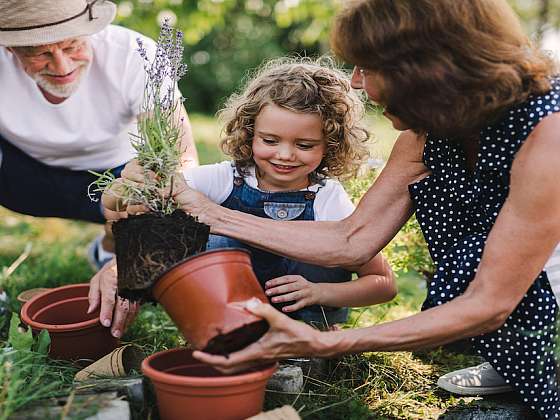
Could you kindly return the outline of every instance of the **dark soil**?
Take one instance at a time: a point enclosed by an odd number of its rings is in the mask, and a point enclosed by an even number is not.
[[[179,210],[169,215],[160,215],[153,213],[148,213],[119,220],[112,228],[115,239],[115,251],[117,259],[118,281],[118,293],[121,297],[133,300],[153,301],[151,292],[152,288],[161,275],[170,268],[186,258],[192,256],[205,250],[209,234],[209,226],[198,222],[195,218]]]
[[[244,326],[233,331],[227,334],[221,334],[216,336],[211,339],[203,350],[204,352],[227,356],[232,353],[242,349],[255,342],[267,332],[269,328],[269,323],[265,320],[261,320]]]

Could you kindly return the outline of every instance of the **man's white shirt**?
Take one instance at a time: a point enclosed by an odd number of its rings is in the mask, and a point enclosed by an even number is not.
[[[141,38],[150,56],[155,53],[155,42],[134,31],[118,26],[110,25],[102,31],[90,37],[93,53],[92,61],[76,92],[60,104],[52,104],[46,100],[36,84],[24,71],[16,56],[5,48],[0,47],[0,84],[2,91],[0,98],[0,135],[30,156],[48,165],[76,170],[106,169],[118,166],[130,160],[136,154],[130,142],[129,133],[136,133],[136,118],[141,109],[145,79],[143,61],[138,52],[136,39]]]

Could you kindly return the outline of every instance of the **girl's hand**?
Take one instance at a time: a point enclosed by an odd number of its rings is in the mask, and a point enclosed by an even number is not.
[[[271,306],[263,303],[257,299],[251,299],[246,306],[247,310],[265,319],[270,324],[270,329],[261,339],[242,350],[225,356],[214,355],[198,351],[193,352],[193,357],[204,363],[210,364],[219,370],[227,374],[241,371],[265,363],[292,357],[312,356],[319,357],[332,355],[330,346],[322,343],[322,338],[331,333],[323,333],[302,322],[293,320],[275,309]]]
[[[319,284],[310,282],[300,275],[287,275],[270,280],[265,283],[265,292],[267,296],[275,296],[270,300],[274,303],[279,303],[295,301],[294,304],[283,307],[281,311],[288,312],[293,312],[308,306],[315,304],[321,304],[321,288]]]

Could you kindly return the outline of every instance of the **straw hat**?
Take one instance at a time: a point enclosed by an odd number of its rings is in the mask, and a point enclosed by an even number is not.
[[[34,46],[55,43],[70,38],[93,34],[103,29],[114,19],[116,12],[116,7],[114,3],[102,0],[0,0],[0,45],[13,47],[20,46]]]

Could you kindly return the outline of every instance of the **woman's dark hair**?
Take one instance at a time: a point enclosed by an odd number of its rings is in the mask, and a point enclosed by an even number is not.
[[[505,0],[361,0],[348,2],[347,6],[337,17],[332,34],[332,44],[336,53],[348,62],[376,72],[384,82],[381,88],[382,103],[389,113],[399,118],[408,126],[416,131],[451,137],[471,136],[490,123],[509,107],[524,101],[532,94],[541,94],[550,89],[550,78],[554,71],[553,61],[533,46],[523,31],[518,18]]]

